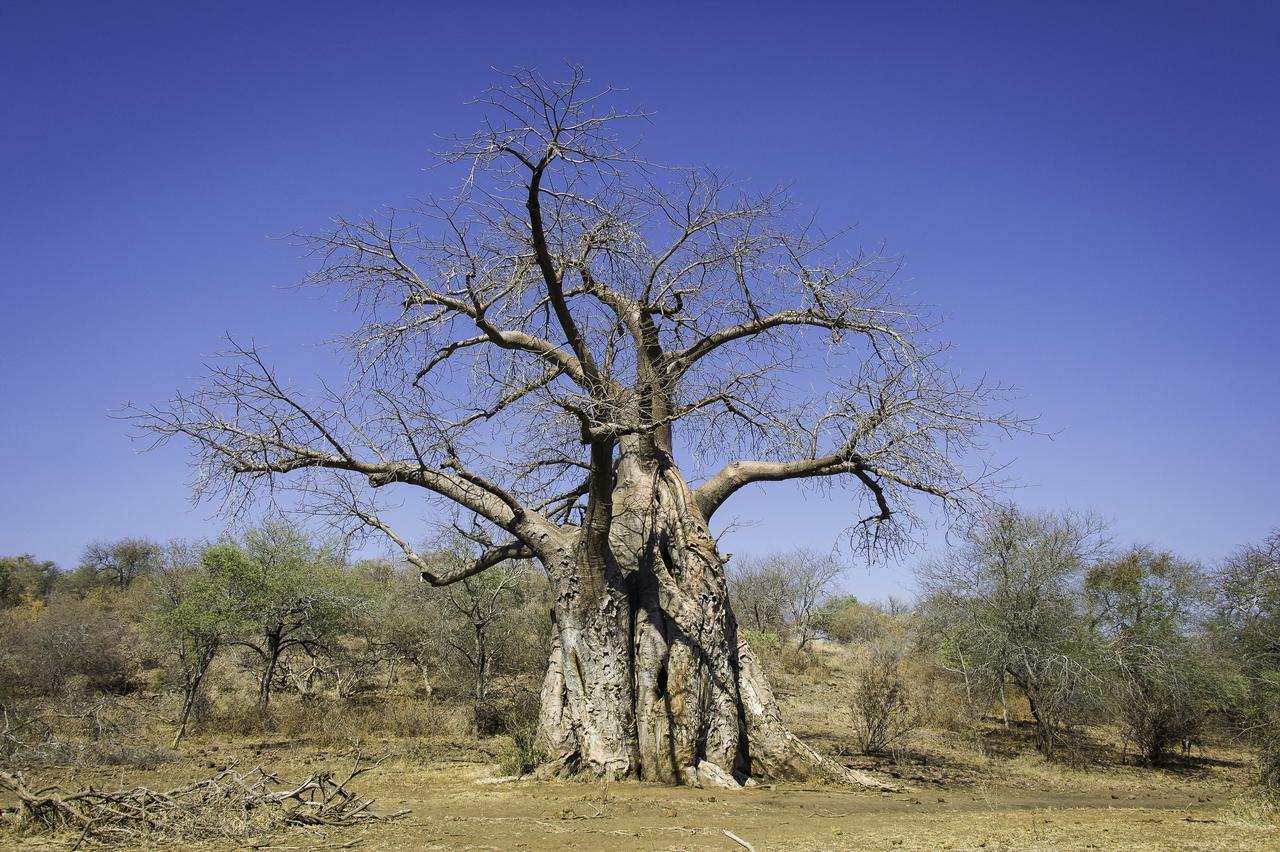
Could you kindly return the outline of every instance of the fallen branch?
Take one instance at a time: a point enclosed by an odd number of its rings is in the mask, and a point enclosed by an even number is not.
[[[22,833],[77,835],[76,848],[87,842],[126,844],[138,842],[145,835],[156,834],[174,838],[239,837],[300,825],[346,826],[403,816],[408,810],[381,816],[370,810],[372,802],[347,789],[352,780],[378,766],[381,760],[365,764],[357,751],[350,771],[340,781],[330,772],[315,773],[300,783],[288,782],[259,766],[244,774],[229,767],[211,778],[166,791],[156,791],[143,787],[112,791],[89,789],[70,793],[56,786],[32,787],[21,774],[0,771],[0,788],[14,793],[19,800],[18,828]]]

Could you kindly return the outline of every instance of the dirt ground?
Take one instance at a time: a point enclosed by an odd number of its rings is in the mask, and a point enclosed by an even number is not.
[[[844,675],[842,658],[830,653],[823,669],[799,674],[774,673],[785,716],[797,734],[835,759],[903,785],[903,792],[887,794],[811,784],[778,783],[731,791],[676,788],[636,783],[599,784],[526,781],[485,784],[500,774],[497,757],[509,745],[505,736],[475,740],[446,705],[439,705],[426,730],[414,721],[408,735],[368,736],[373,720],[363,715],[345,729],[332,724],[295,726],[293,734],[197,733],[183,744],[179,759],[148,770],[128,768],[30,769],[29,780],[76,790],[84,787],[172,789],[231,766],[244,771],[260,765],[287,779],[301,779],[324,769],[344,774],[350,765],[348,734],[361,736],[364,755],[385,756],[383,764],[351,784],[380,814],[409,809],[404,818],[348,829],[296,829],[245,841],[212,841],[185,845],[157,839],[148,849],[378,850],[732,850],[847,850],[1280,850],[1280,827],[1242,809],[1253,772],[1249,753],[1225,744],[1210,744],[1160,770],[1132,764],[1112,730],[1082,730],[1052,763],[1035,753],[1030,723],[986,721],[963,734],[941,729],[916,731],[893,757],[873,758],[851,753],[852,733],[847,713],[834,698]],[[17,840],[0,833],[0,849],[69,849],[74,841]],[[161,722],[148,740],[162,743],[171,731]],[[394,704],[369,709],[390,720]],[[0,807],[16,804],[0,793]]]
[[[412,754],[396,754],[405,744],[390,740],[365,746],[392,755],[381,767],[359,779],[358,792],[375,798],[378,811],[411,810],[407,817],[357,829],[294,830],[246,842],[154,843],[150,848],[230,849],[509,850],[731,850],[744,848],[728,831],[757,850],[930,849],[1032,850],[1037,849],[1280,849],[1280,830],[1238,818],[1232,804],[1245,787],[1248,767],[1233,755],[1198,756],[1169,771],[1120,766],[1077,772],[1026,754],[1010,758],[948,754],[944,742],[925,755],[906,755],[874,767],[908,787],[901,793],[886,794],[801,784],[766,785],[735,791],[672,788],[636,783],[601,785],[565,782],[478,783],[499,771],[484,758],[500,741],[476,744],[416,741]],[[287,777],[344,765],[339,754],[308,749],[276,738],[234,745],[193,742],[180,761],[150,770],[44,770],[36,777],[72,787],[91,783],[102,787],[175,786],[231,764],[246,769],[261,763]],[[6,848],[67,849],[68,843],[9,839]]]

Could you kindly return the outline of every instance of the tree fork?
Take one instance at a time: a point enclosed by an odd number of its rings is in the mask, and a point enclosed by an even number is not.
[[[786,729],[765,672],[739,634],[729,599],[722,558],[678,471],[662,453],[636,452],[633,444],[618,466],[608,561],[625,580],[585,610],[573,582],[557,589],[554,642],[542,693],[541,737],[552,759],[544,773],[625,778],[700,786],[737,787],[754,777],[801,778],[817,775],[883,790],[892,787],[869,776],[855,774],[812,751]],[[564,575],[577,579],[589,566],[581,564]]]

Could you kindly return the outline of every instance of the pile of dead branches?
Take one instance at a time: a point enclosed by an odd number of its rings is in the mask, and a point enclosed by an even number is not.
[[[111,791],[90,788],[72,793],[55,786],[31,788],[22,775],[0,771],[0,788],[13,792],[20,801],[15,814],[18,832],[25,834],[51,834],[76,838],[76,847],[86,842],[134,844],[148,834],[185,839],[216,837],[243,837],[301,825],[346,826],[402,816],[408,811],[379,816],[371,810],[372,800],[362,798],[347,788],[352,780],[377,766],[382,761],[365,762],[357,751],[351,770],[340,781],[332,772],[317,773],[298,783],[287,781],[259,766],[243,773],[229,767],[211,778],[163,792],[142,787]]]

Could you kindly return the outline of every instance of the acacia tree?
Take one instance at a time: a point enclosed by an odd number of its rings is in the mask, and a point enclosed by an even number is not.
[[[173,544],[166,562],[157,573],[153,593],[156,604],[147,623],[155,639],[174,660],[183,688],[183,698],[172,746],[176,749],[184,736],[201,687],[212,663],[224,644],[236,636],[242,620],[226,584],[218,581],[226,572],[225,561],[236,557],[237,551],[225,545],[205,548],[198,551],[185,545]]]
[[[202,492],[238,498],[257,490],[296,488],[307,504],[389,537],[432,584],[448,585],[512,559],[535,559],[544,567],[555,594],[553,644],[542,691],[541,738],[561,771],[697,783],[834,768],[785,731],[767,680],[738,633],[725,588],[725,562],[707,525],[732,494],[753,483],[803,479],[842,484],[868,508],[850,517],[864,544],[882,550],[907,541],[916,493],[960,504],[983,484],[958,463],[989,425],[1019,425],[989,408],[998,391],[962,384],[946,369],[925,318],[892,298],[894,263],[860,253],[841,255],[832,240],[794,221],[783,194],[750,195],[711,170],[658,168],[639,159],[620,134],[638,114],[617,109],[613,90],[590,92],[580,70],[559,83],[530,72],[515,72],[479,100],[488,111],[479,133],[456,139],[443,160],[467,168],[459,194],[362,221],[339,220],[332,231],[307,238],[322,260],[314,281],[345,289],[363,320],[349,340],[350,382],[311,395],[282,381],[253,347],[236,346],[202,390],[140,414],[142,426],[162,438],[180,436],[194,446]],[[387,522],[381,494],[412,488],[450,509],[486,550],[472,564],[443,573]]]
[[[389,578],[386,586],[376,595],[372,606],[363,613],[364,629],[370,645],[392,663],[392,678],[395,663],[410,664],[420,672],[422,693],[427,697],[434,695],[433,677],[446,656],[447,646],[442,601],[438,599],[438,590],[418,582],[416,575],[395,574]]]
[[[1209,671],[1192,631],[1197,608],[1204,599],[1204,580],[1198,567],[1170,554],[1136,546],[1119,558],[1097,564],[1088,571],[1084,586],[1094,627],[1106,642],[1106,655],[1116,712],[1127,733],[1150,764],[1162,764],[1170,744],[1199,733],[1210,702]]]
[[[325,651],[351,617],[355,579],[342,571],[340,556],[329,544],[314,542],[304,530],[281,521],[270,521],[246,532],[240,545],[223,542],[205,560],[217,583],[226,590],[241,621],[241,631],[229,643],[248,649],[256,656],[259,683],[258,710],[267,710],[281,659],[288,653],[299,651],[314,656]]]
[[[1240,548],[1229,556],[1215,577],[1217,594],[1213,627],[1225,657],[1235,660],[1247,683],[1248,695],[1244,705],[1243,733],[1262,747],[1260,781],[1273,792],[1280,791],[1280,529],[1276,529],[1260,544]]]
[[[1029,514],[1012,507],[999,507],[966,532],[963,545],[921,568],[919,573],[929,624],[943,637],[943,665],[961,678],[971,707],[979,712],[996,697],[1007,709],[1005,687],[1010,681],[1023,693],[1036,724],[1037,748],[1052,754],[1060,727],[1081,716],[1101,692],[1099,653],[1083,612],[1080,587],[1084,573],[1107,551],[1103,525],[1095,517],[1070,514]]]
[[[1280,528],[1271,532],[1262,544],[1241,547],[1228,557],[1215,577],[1217,594],[1213,626],[1227,654],[1235,658],[1256,692],[1255,709],[1275,711],[1280,699]],[[1252,733],[1266,732],[1267,728],[1261,722],[1265,712],[1251,721],[1257,726],[1249,728]],[[1279,729],[1280,717],[1271,723]]]
[[[30,553],[16,556],[0,556],[0,609],[19,605],[29,602],[47,598],[53,588],[59,573],[55,563],[48,561],[37,561]]]
[[[125,538],[114,542],[96,541],[86,545],[79,570],[85,576],[94,580],[105,577],[110,584],[123,591],[138,577],[155,572],[161,566],[163,551],[159,544],[140,538]]]

